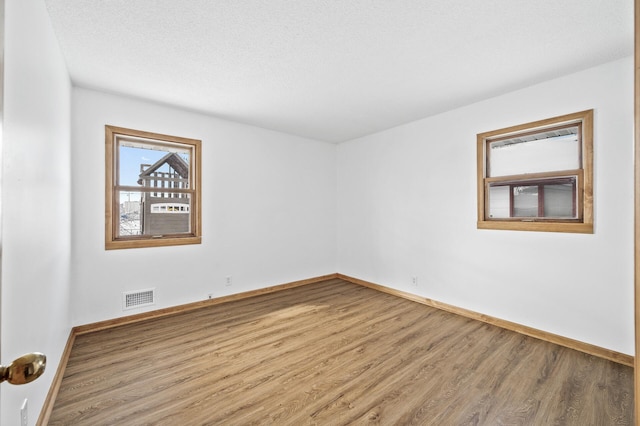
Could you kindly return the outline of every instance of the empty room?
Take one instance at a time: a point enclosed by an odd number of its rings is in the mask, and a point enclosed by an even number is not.
[[[0,0],[1,19],[0,338],[0,425],[408,424],[433,425],[633,425],[635,416],[636,227],[634,123],[638,123],[634,45],[634,1],[550,1],[338,1]]]

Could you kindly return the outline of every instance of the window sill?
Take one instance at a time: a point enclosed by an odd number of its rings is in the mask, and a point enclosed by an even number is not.
[[[186,237],[166,238],[150,239],[146,238],[142,239],[124,239],[107,241],[105,245],[105,250],[120,249],[154,247],[175,246],[180,245],[201,244],[202,237],[198,236],[190,236]]]
[[[593,224],[589,223],[545,222],[504,221],[477,221],[477,229],[509,230],[524,231],[547,232],[581,233],[586,234],[594,234]]]

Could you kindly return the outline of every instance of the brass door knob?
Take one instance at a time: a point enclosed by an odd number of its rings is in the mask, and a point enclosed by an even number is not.
[[[31,354],[26,354],[16,359],[7,366],[0,366],[0,383],[6,381],[16,385],[29,383],[41,376],[44,372],[46,364],[46,356],[41,353],[29,353]]]

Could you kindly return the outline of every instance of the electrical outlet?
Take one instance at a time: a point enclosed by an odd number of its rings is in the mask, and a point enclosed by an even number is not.
[[[412,284],[413,286],[417,286],[418,282],[418,277],[416,276],[412,276]]]
[[[28,426],[28,400],[25,398],[22,405],[20,409],[20,426]]]
[[[231,286],[232,284],[232,276],[226,276],[225,283],[226,286]]]

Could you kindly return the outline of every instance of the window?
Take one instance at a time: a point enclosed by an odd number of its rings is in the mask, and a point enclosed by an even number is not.
[[[478,228],[535,231],[593,233],[593,109],[577,113],[484,133],[477,134],[478,192]]]
[[[199,244],[201,240],[200,208],[201,190],[200,170],[201,140],[169,136],[110,126],[106,125],[105,130],[106,154],[106,209],[105,249],[118,249],[190,244]]]

